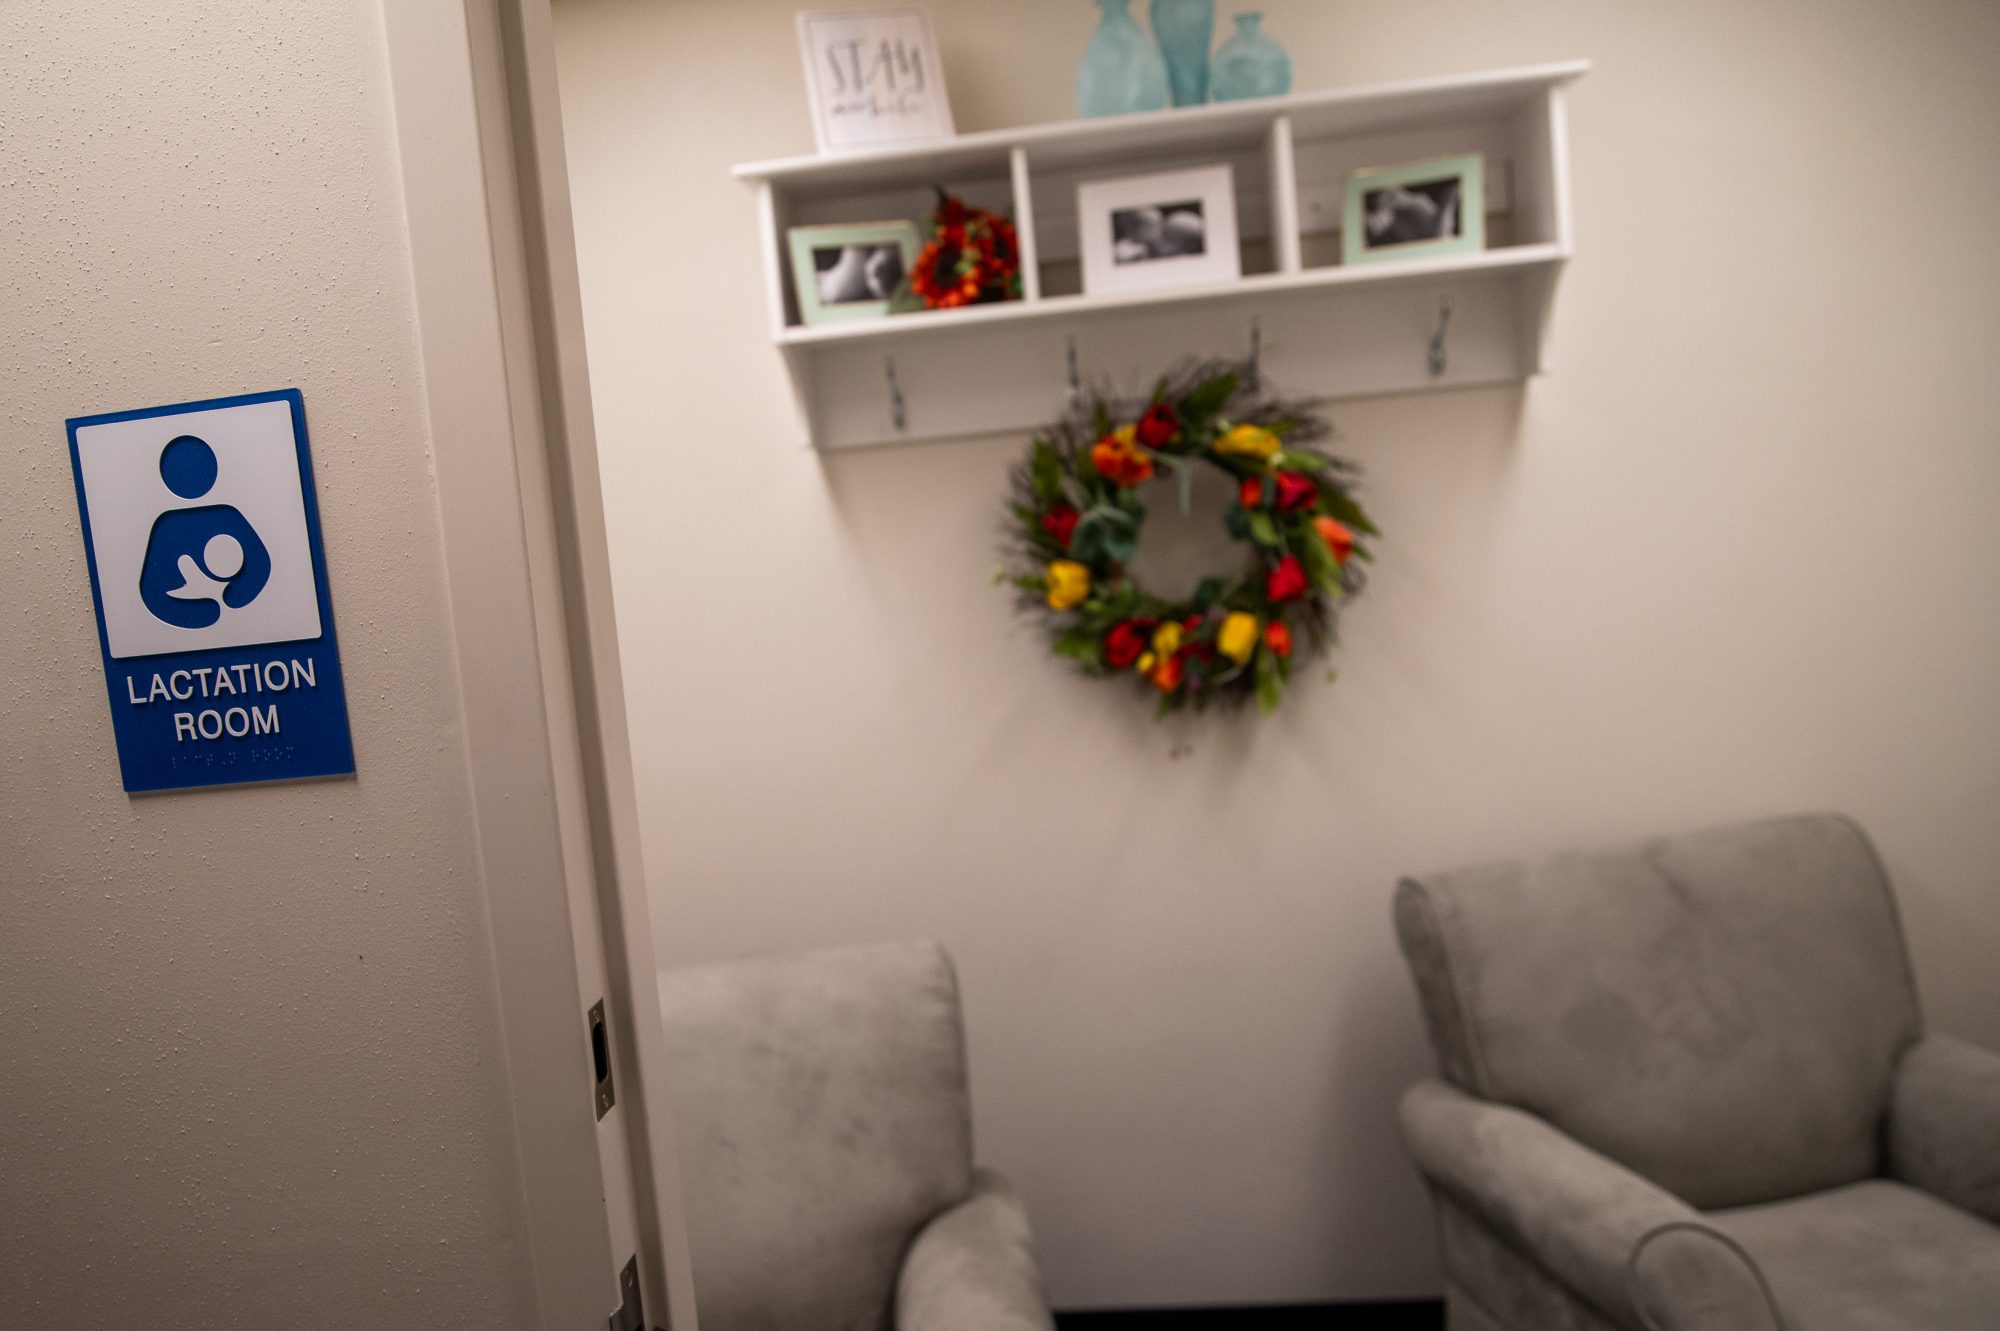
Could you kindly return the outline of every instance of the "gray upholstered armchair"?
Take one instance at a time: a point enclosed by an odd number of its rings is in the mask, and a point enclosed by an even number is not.
[[[1024,1211],[1002,1179],[973,1167],[969,1099],[956,980],[947,954],[937,945],[900,943],[666,972],[659,983],[702,1331],[1011,1331],[1052,1331]]]
[[[1405,1137],[1437,1200],[1452,1331],[1604,1331],[1607,1327],[1751,1331],[1994,1331],[2000,1312],[2000,1056],[1924,1029],[1895,906],[1879,860],[1857,826],[1819,815],[1768,821],[1532,864],[1471,868],[1402,883],[1394,917],[1445,1078],[1413,1087],[1401,1107]]]

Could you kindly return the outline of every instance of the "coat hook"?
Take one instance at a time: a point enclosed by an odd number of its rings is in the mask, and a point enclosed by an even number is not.
[[[1261,318],[1253,316],[1250,333],[1250,351],[1247,364],[1249,386],[1252,391],[1257,391],[1261,386],[1260,364],[1261,358]]]
[[[1446,340],[1448,327],[1453,311],[1453,303],[1450,295],[1442,297],[1439,307],[1437,324],[1429,345],[1429,370],[1433,377],[1443,376],[1448,365]]]
[[[1066,352],[1069,405],[1070,410],[1075,411],[1082,407],[1083,392],[1079,368],[1078,350],[1075,337],[1071,335],[1066,339]]]
[[[897,378],[896,366],[893,356],[887,356],[885,360],[886,379],[890,396],[890,411],[892,426],[896,432],[901,433],[907,429],[906,403]]]

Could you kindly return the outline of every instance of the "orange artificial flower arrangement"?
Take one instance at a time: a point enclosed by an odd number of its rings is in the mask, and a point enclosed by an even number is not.
[[[941,309],[1020,298],[1021,291],[1019,243],[1016,228],[1004,215],[972,207],[940,188],[938,204],[930,221],[930,233],[915,262],[910,275],[910,291],[926,308]]]

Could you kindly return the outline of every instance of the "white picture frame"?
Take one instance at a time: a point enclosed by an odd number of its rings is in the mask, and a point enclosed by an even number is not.
[[[1224,164],[1085,182],[1078,187],[1078,246],[1084,292],[1093,295],[1231,282],[1242,275],[1232,167]]]
[[[802,11],[797,14],[797,27],[818,151],[823,154],[842,154],[951,138],[956,134],[938,49],[926,9],[910,7],[868,10]]]

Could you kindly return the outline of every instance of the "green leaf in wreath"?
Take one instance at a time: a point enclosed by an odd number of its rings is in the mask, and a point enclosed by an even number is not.
[[[1270,514],[1262,511],[1253,511],[1246,514],[1249,534],[1258,544],[1271,549],[1283,549],[1284,540]]]
[[[1320,496],[1320,503],[1326,512],[1345,525],[1357,532],[1368,535],[1379,535],[1378,529],[1373,525],[1359,505],[1343,491],[1331,486],[1322,486]]]
[[[1309,580],[1318,590],[1337,600],[1342,598],[1344,591],[1339,563],[1316,528],[1306,524],[1297,534],[1296,545]]]
[[[1062,476],[1063,468],[1060,456],[1054,447],[1044,440],[1037,440],[1033,447],[1031,465],[1031,488],[1038,503],[1045,507],[1060,501],[1063,496]]]
[[[1011,506],[1029,546],[1039,554],[1051,557],[1061,557],[1067,551],[1042,525],[1040,512],[1028,505],[1016,504]]]
[[[1136,528],[1139,516],[1126,506],[1129,501],[1118,497],[1111,502],[1094,505],[1083,514],[1082,521],[1094,520],[1114,529]]]
[[[1250,534],[1247,512],[1238,505],[1231,505],[1225,512],[1224,519],[1226,528],[1233,539],[1240,541],[1250,540]]]
[[[1129,553],[1122,555],[1115,553],[1115,549],[1136,548],[1140,518],[1113,503],[1098,503],[1085,510],[1072,534],[1070,547],[1071,557],[1087,564],[1103,556],[1122,563],[1131,557]]]
[[[1255,692],[1260,711],[1267,715],[1274,711],[1282,697],[1284,686],[1280,678],[1275,655],[1266,645],[1258,649],[1255,659]]]
[[[1184,416],[1199,418],[1213,415],[1221,410],[1235,392],[1238,384],[1237,376],[1232,372],[1219,375],[1192,388],[1182,400],[1181,412]]]
[[[1272,467],[1277,470],[1289,470],[1305,472],[1317,472],[1327,470],[1332,464],[1330,460],[1319,454],[1302,451],[1281,451],[1271,457]]]
[[[1138,607],[1139,596],[1129,581],[1122,581],[1102,597],[1103,612],[1106,618],[1116,620],[1133,617]]]
[[[1080,628],[1067,631],[1054,641],[1053,649],[1056,654],[1083,664],[1095,665],[1099,662],[1100,648],[1096,633],[1088,629]]]

